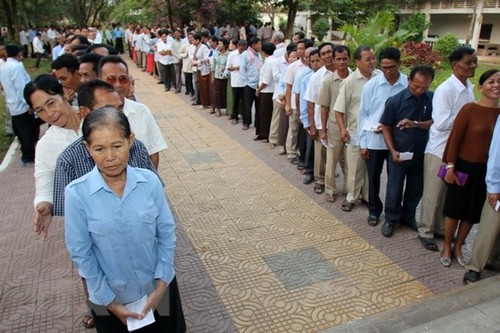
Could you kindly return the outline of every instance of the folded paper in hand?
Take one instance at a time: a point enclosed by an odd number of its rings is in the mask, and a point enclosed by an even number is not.
[[[151,324],[155,322],[155,320],[152,309],[151,311],[150,309],[142,319],[136,319],[128,317],[127,320],[127,328],[130,332],[141,328]],[[144,308],[147,302],[147,295],[139,300],[125,305],[125,306],[129,311],[140,314]]]

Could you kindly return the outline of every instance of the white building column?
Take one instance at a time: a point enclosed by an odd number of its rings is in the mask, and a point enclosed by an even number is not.
[[[471,47],[477,50],[479,42],[480,33],[483,19],[483,8],[484,0],[478,0],[477,2],[477,6],[474,24],[473,32],[471,42]]]

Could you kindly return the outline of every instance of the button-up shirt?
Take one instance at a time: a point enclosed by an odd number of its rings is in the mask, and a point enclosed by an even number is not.
[[[65,187],[71,182],[92,171],[95,165],[94,161],[85,147],[83,141],[83,136],[70,145],[61,153],[57,159],[55,170],[53,201],[53,216],[64,216],[64,195]],[[148,151],[142,142],[135,139],[130,150],[128,164],[133,167],[137,167],[150,170],[156,174],[160,178],[149,157]]]
[[[240,74],[245,86],[248,86],[254,89],[257,89],[259,81],[259,73],[263,63],[260,52],[258,53],[254,51],[249,47],[242,55],[241,63],[240,68]]]
[[[303,63],[301,59],[299,59],[294,62],[288,66],[287,71],[285,75],[285,84],[294,86],[293,85],[295,78],[301,71],[307,67],[307,65]],[[290,107],[293,109],[297,109],[296,100],[296,95],[292,92],[291,96]]]
[[[228,56],[226,65],[226,69],[229,67],[239,67],[241,64],[241,58],[243,53],[241,53],[237,50],[233,50],[235,51],[230,52]],[[235,70],[230,72],[231,74],[230,78],[231,80],[231,87],[244,87],[244,83],[242,79],[241,80],[240,70]]]
[[[395,150],[399,152],[411,152],[423,155],[428,138],[428,130],[419,128],[409,128],[401,130],[396,126],[402,119],[407,119],[420,122],[432,119],[432,99],[433,93],[429,91],[425,92],[422,96],[417,97],[412,94],[408,87],[397,94],[387,99],[384,112],[380,119],[380,124],[392,127],[392,137]]]
[[[24,98],[23,91],[26,84],[30,82],[30,78],[22,63],[13,58],[8,58],[0,73],[0,81],[3,87],[8,110],[13,117],[28,112],[29,107]]]
[[[408,79],[406,75],[399,73],[399,77],[395,84],[391,85],[387,80],[383,74],[376,76],[367,82],[363,89],[362,94],[359,114],[358,129],[358,136],[360,144],[360,148],[364,149],[383,150],[387,150],[382,133],[378,134],[373,131],[370,131],[363,129],[366,122],[370,122],[372,124],[379,124],[380,118],[384,112],[386,100],[391,96],[396,94],[408,86]]]
[[[466,104],[474,101],[473,85],[468,79],[465,86],[453,73],[448,79],[438,86],[434,93],[433,104],[433,123],[430,128],[429,135],[429,140],[425,152],[432,154],[441,159],[456,116],[462,107]]]
[[[96,167],[89,173],[69,184],[65,192],[65,239],[68,250],[82,277],[86,279],[90,301],[98,305],[108,305],[114,300],[121,304],[133,302],[154,291],[156,278],[169,284],[175,275],[173,263],[175,244],[175,223],[158,177],[151,171],[128,166],[126,172],[126,182],[122,197],[117,196],[108,186]]]
[[[297,77],[291,90],[295,90],[295,93],[299,94],[299,100],[300,120],[304,128],[310,127],[308,116],[308,103],[305,98],[305,94],[311,77],[314,72],[311,68],[308,67],[302,71]]]
[[[489,151],[489,155],[487,165],[487,170],[486,179],[487,189],[488,193],[500,193],[500,117],[498,117],[491,142]]]
[[[320,106],[316,104],[319,93],[320,88],[323,81],[327,76],[333,73],[324,66],[317,71],[312,75],[308,85],[308,87],[305,93],[305,98],[307,101],[315,104],[314,108],[315,114],[314,113],[315,127],[318,129],[322,129],[321,119]]]

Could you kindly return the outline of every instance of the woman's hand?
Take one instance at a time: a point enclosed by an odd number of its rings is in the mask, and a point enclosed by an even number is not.
[[[108,305],[107,308],[110,311],[121,320],[124,325],[127,325],[127,318],[130,317],[136,319],[142,319],[143,315],[129,311],[126,307],[119,303],[115,301],[114,301]]]
[[[158,306],[166,291],[168,286],[167,283],[161,280],[157,280],[156,288],[149,296],[147,300],[147,302],[143,309],[141,313],[142,316],[144,316],[150,311],[148,310],[152,310],[154,311]]]
[[[444,180],[446,183],[455,185],[456,184],[460,185],[458,180],[454,172],[454,170],[453,168],[449,168],[448,170],[447,168],[446,174],[444,178]]]

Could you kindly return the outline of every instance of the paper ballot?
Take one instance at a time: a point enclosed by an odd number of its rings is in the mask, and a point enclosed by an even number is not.
[[[322,139],[320,140],[322,144],[325,148],[330,148],[334,147],[333,145],[329,143],[327,139]]]
[[[495,206],[495,209],[497,212],[500,211],[500,202],[498,199]]]
[[[373,132],[377,130],[377,129],[381,124],[373,121],[369,119],[366,119],[365,124],[364,122],[363,130],[368,131],[373,131]]]
[[[141,319],[136,319],[128,317],[127,320],[127,328],[130,332],[141,328],[151,324],[155,322],[155,320],[152,309]],[[139,300],[132,303],[126,304],[125,307],[130,311],[136,313],[141,313],[141,312],[146,304],[147,300],[147,295]]]
[[[399,158],[399,160],[403,161],[412,160],[414,153],[412,152],[401,152]]]

